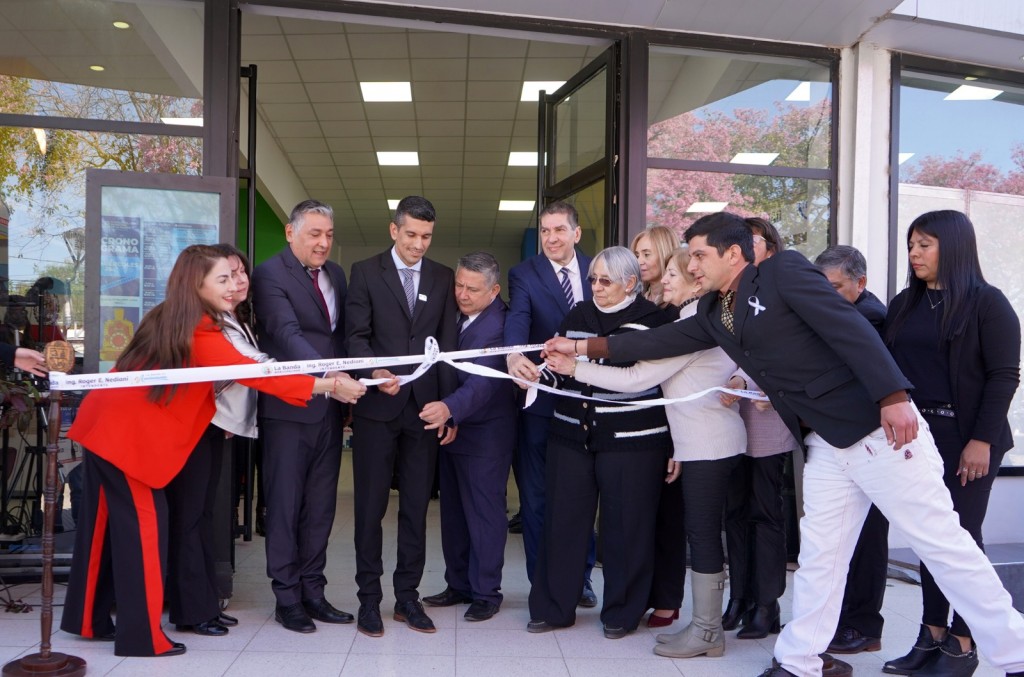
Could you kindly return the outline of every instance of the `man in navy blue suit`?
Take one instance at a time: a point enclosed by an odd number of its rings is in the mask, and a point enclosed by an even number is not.
[[[273,396],[261,395],[261,422],[264,451],[263,490],[266,496],[266,548],[267,570],[277,602],[274,619],[290,630],[305,633],[316,631],[313,619],[328,623],[352,623],[353,615],[334,608],[324,597],[326,550],[334,520],[341,456],[342,406],[333,399],[314,397],[305,408],[291,405]],[[278,361],[310,360],[344,357],[344,311],[347,285],[341,266],[329,260],[334,231],[332,207],[316,200],[305,200],[295,207],[284,230],[289,246],[254,269],[253,293],[260,347]]]
[[[442,429],[449,421],[458,427],[457,437],[439,451],[442,547],[445,559],[447,589],[423,600],[433,606],[447,606],[472,602],[464,617],[469,621],[486,621],[498,612],[503,598],[500,589],[506,539],[506,488],[513,455],[516,419],[514,388],[507,381],[459,372],[457,389],[442,400],[427,404],[419,415],[429,429]],[[455,277],[455,297],[460,311],[458,349],[463,350],[502,346],[507,307],[499,296],[499,264],[493,255],[482,251],[460,257]],[[504,371],[504,357],[496,355],[477,358],[474,363]]]
[[[576,302],[592,300],[591,285],[583,283],[589,271],[590,259],[575,249],[582,235],[575,207],[565,202],[553,202],[539,213],[539,236],[542,252],[509,270],[510,311],[506,320],[504,339],[506,345],[536,344],[556,334],[565,316]],[[554,397],[540,392],[535,402],[520,413],[516,465],[516,476],[519,492],[528,578],[532,579],[542,534],[545,505],[545,473],[548,430],[554,409]],[[509,374],[535,382],[539,376],[538,365],[522,354],[511,354],[507,360]],[[597,600],[590,583],[591,572],[594,564],[594,550],[592,546],[580,605],[588,607],[596,606]]]

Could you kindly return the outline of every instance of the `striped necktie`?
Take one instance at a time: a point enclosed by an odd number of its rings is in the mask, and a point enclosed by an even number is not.
[[[414,269],[410,268],[404,268],[400,270],[403,280],[403,287],[410,313],[410,315],[414,314],[414,311],[416,303],[416,296],[413,278]]]
[[[568,304],[571,309],[576,303],[569,276],[569,269],[566,267],[562,267],[560,271],[561,277],[561,287],[566,298]]]

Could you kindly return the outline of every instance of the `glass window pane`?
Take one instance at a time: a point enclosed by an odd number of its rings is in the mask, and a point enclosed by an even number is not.
[[[651,169],[647,174],[647,227],[658,225],[670,227],[682,235],[690,224],[706,214],[724,209],[742,216],[762,216],[776,225],[788,248],[795,248],[811,258],[828,246],[830,207],[830,188],[829,181],[748,175]]]
[[[606,232],[605,227],[605,180],[602,179],[574,193],[560,199],[570,203],[577,209],[582,234],[578,247],[584,252],[592,256],[605,247]]]
[[[1002,290],[1016,310],[1024,307],[1024,270],[1019,266],[1018,254],[1024,246],[1024,232],[1019,225],[1024,221],[1024,86],[984,79],[965,80],[963,76],[905,71],[901,74],[899,139],[899,179],[896,278],[897,290],[906,286],[908,267],[905,245],[906,229],[915,218],[924,212],[951,208],[968,214],[975,226],[982,269],[987,280]],[[1009,416],[1016,446],[1003,457],[1003,465],[1024,466],[1024,393],[1019,389],[1010,406]]]
[[[552,184],[562,180],[606,156],[606,108],[607,80],[606,68],[602,70],[563,100],[556,104],[554,112],[555,138],[555,158]]]
[[[648,118],[648,155],[652,157],[795,167],[828,168],[830,163],[832,90],[829,65],[812,61],[752,55],[739,55],[666,47],[652,47],[650,51]]]

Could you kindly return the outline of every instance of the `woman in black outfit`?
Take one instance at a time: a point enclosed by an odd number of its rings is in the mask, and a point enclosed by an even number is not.
[[[993,482],[1004,454],[1014,443],[1006,412],[1019,384],[1020,322],[1002,291],[986,283],[979,264],[975,232],[970,219],[960,212],[948,210],[926,213],[914,220],[907,232],[910,271],[907,287],[890,303],[884,335],[897,364],[915,387],[912,395],[934,437],[944,465],[944,479],[962,525],[982,548],[982,527]],[[906,656],[887,662],[882,670],[890,674],[970,677],[979,663],[969,627],[955,611],[948,630],[949,604],[923,563],[921,568],[923,604],[922,625],[916,644]]]
[[[656,514],[672,446],[664,408],[620,406],[559,396],[551,424],[546,467],[546,503],[544,531],[529,600],[531,619],[527,631],[538,633],[573,625],[583,583],[590,537],[600,499],[600,530],[604,545],[603,569],[605,581],[601,617],[606,638],[617,639],[636,629],[646,609],[652,583]],[[594,303],[580,302],[568,313],[558,332],[571,340],[613,335],[667,324],[669,317],[656,305],[640,296],[640,269],[636,257],[625,247],[610,247],[593,258],[589,273]],[[559,377],[561,390],[609,399],[641,400],[661,397],[660,387],[625,396],[581,383],[570,377]]]

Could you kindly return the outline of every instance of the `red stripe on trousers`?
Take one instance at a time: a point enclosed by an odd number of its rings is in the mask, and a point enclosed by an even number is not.
[[[81,633],[82,637],[90,638],[94,637],[94,631],[93,624],[96,588],[101,565],[103,548],[106,537],[108,522],[108,507],[104,489],[100,487],[96,514],[90,546]]]
[[[152,488],[126,475],[125,479],[131,492],[138,519],[147,608],[154,653],[158,655],[171,649],[172,645],[162,630],[161,618],[164,595],[164,580],[160,555],[160,536]]]

